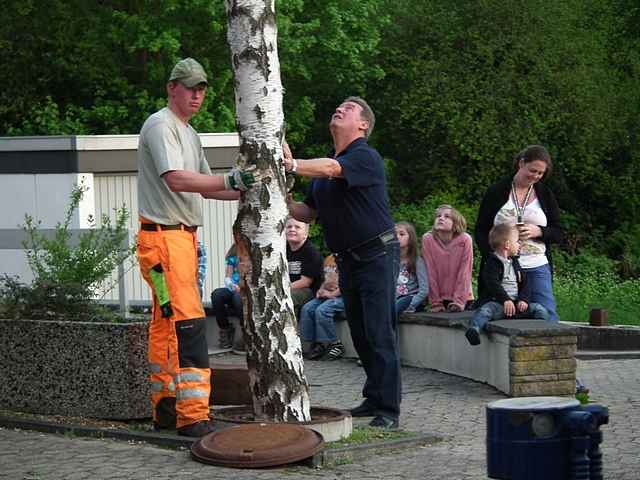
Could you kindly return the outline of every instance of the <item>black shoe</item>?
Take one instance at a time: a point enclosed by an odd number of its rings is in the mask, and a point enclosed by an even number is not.
[[[399,427],[399,423],[398,419],[389,417],[382,415],[377,415],[369,424],[369,426],[377,428],[387,429],[385,430],[398,429]]]
[[[320,359],[326,354],[327,350],[327,345],[324,343],[317,343],[312,349],[310,353],[308,354],[307,359],[310,360],[318,360]]]
[[[160,422],[153,421],[153,429],[154,431],[158,431],[167,430],[171,428],[167,426],[159,423]],[[175,426],[174,427],[175,429]]]
[[[178,431],[178,435],[192,437],[202,437],[216,430],[215,429],[210,421],[202,421],[179,428]]]
[[[362,404],[350,410],[351,416],[354,417],[362,417],[375,416],[378,414],[377,409],[372,406],[365,400]]]
[[[480,337],[478,329],[473,327],[469,327],[465,332],[465,336],[470,344],[473,346],[478,346],[481,342]]]

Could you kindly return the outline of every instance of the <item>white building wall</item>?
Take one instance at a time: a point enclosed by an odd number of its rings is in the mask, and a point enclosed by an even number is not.
[[[93,179],[93,174],[64,173],[66,174],[10,174],[0,175],[0,205],[2,205],[2,215],[0,215],[0,228],[11,229],[20,228],[24,223],[26,214],[31,216],[36,220],[41,220],[41,229],[55,228],[56,223],[64,221],[64,216],[69,204],[70,195],[75,185],[83,182],[85,186],[89,188],[73,217],[70,227],[74,229],[88,227],[86,219],[95,213],[93,195],[94,190]]]
[[[95,216],[95,211],[93,174],[64,173],[66,174],[10,174],[0,175],[0,203],[1,207],[0,230],[21,230],[25,223],[25,215],[31,216],[41,229],[53,229],[65,219],[65,214],[69,206],[71,193],[75,185],[82,182],[88,189],[72,217],[69,229],[89,228],[89,215]],[[19,244],[6,248],[0,249],[0,273],[18,277],[24,283],[29,283],[34,280],[25,255]]]
[[[225,269],[224,258],[226,252],[233,242],[232,228],[237,212],[237,202],[227,202],[203,199],[204,228],[199,229],[198,235],[200,241],[204,243],[207,253],[207,273],[204,290],[204,300],[206,305],[210,300],[210,294],[212,290],[223,285]],[[115,209],[125,205],[130,214],[129,223],[129,228],[131,232],[131,245],[135,244],[135,235],[138,229],[137,214],[138,207],[137,200],[137,178],[135,174],[96,174],[94,179],[95,191],[95,210],[98,220],[105,214],[115,223]],[[134,257],[125,267],[125,286],[129,302],[150,302],[150,292],[138,269],[137,263]],[[102,299],[112,302],[118,302],[117,276],[114,272],[111,279],[107,284],[113,287],[110,291],[104,292]]]

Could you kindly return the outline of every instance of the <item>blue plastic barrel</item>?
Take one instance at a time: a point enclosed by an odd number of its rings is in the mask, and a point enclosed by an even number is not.
[[[569,412],[580,408],[580,402],[575,399],[556,397],[523,397],[494,401],[486,406],[487,434],[486,440],[487,462],[487,473],[490,478],[505,480],[565,480],[569,478],[571,455],[571,433],[567,425],[566,418]]]

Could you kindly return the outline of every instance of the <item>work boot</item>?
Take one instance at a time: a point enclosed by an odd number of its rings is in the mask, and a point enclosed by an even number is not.
[[[211,421],[201,421],[179,428],[178,431],[178,435],[182,436],[195,437],[202,437],[206,435],[215,431],[215,429]]]
[[[176,401],[175,397],[164,397],[155,405],[155,418],[153,424],[155,430],[166,429],[176,429]]]
[[[233,347],[234,336],[235,332],[235,328],[231,325],[226,328],[220,328],[219,335],[219,347],[222,349],[232,349]]]

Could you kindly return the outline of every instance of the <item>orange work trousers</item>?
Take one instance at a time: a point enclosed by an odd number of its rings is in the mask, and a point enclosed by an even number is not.
[[[153,315],[149,327],[149,358],[154,422],[158,420],[158,405],[164,398],[175,403],[177,429],[209,418],[210,376],[206,338],[205,315],[197,283],[197,234],[184,230],[159,230],[153,231],[139,230],[137,242],[137,255],[141,273],[153,292]],[[160,264],[169,294],[172,313],[171,317],[163,317],[150,272],[155,266],[157,271]]]

